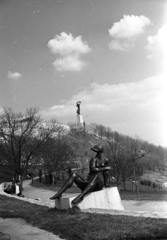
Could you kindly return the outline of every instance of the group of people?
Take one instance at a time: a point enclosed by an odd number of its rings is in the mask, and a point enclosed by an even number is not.
[[[19,196],[23,196],[21,193],[20,189],[21,187],[20,182],[17,182],[17,185],[14,180],[14,178],[12,182],[13,183],[4,183],[4,192],[5,192],[9,194],[17,194]],[[17,189],[18,187],[18,191]]]

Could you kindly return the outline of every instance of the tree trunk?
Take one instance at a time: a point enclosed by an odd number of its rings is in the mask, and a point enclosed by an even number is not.
[[[125,180],[123,181],[124,187],[124,191],[126,191],[126,181]]]
[[[135,161],[134,164],[134,186],[136,187],[136,191],[139,196],[139,192],[138,185],[136,179],[136,174]]]
[[[135,180],[135,185],[137,194],[139,195],[139,188],[137,182]]]
[[[33,174],[31,174],[31,182],[33,186],[34,181]]]
[[[39,169],[39,181],[41,184],[42,180],[42,171],[43,170]]]
[[[52,176],[52,172],[49,172],[49,184],[53,185],[52,184],[52,180],[53,180]]]
[[[55,176],[53,172],[52,174],[52,185],[56,184],[55,183]]]

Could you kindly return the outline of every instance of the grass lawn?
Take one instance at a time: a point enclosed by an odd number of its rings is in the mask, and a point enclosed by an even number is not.
[[[147,218],[124,216],[116,216],[104,214],[83,213],[79,211],[70,210],[66,211],[61,211],[38,205],[7,197],[7,196],[0,195],[0,217],[5,218],[21,218],[25,220],[32,225],[48,231],[60,236],[61,238],[69,240],[101,240],[124,239],[167,239],[167,219],[159,219]]]
[[[139,194],[138,196],[136,192],[132,192],[132,184],[128,182],[126,184],[126,191],[123,190],[123,186],[121,186],[120,193],[121,199],[124,200],[131,200],[142,201],[140,200],[147,201],[167,201],[167,191],[163,190],[159,190],[159,189],[154,190],[152,187],[148,187],[141,185],[139,185]]]

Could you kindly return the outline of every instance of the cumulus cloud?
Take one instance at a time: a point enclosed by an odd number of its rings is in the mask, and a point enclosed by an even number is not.
[[[159,144],[167,144],[164,139],[164,134],[166,131],[166,116],[164,115],[166,111],[166,95],[165,91],[166,77],[163,75],[145,79],[138,82],[133,82],[124,84],[112,85],[107,84],[101,85],[95,83],[91,84],[90,89],[86,89],[73,96],[71,100],[65,102],[61,105],[56,105],[49,109],[42,110],[41,113],[44,117],[55,117],[59,120],[67,123],[69,121],[75,120],[76,108],[76,103],[79,99],[82,102],[81,107],[81,114],[83,114],[84,119],[87,123],[92,122],[100,123],[106,126],[110,126],[112,129],[121,133],[134,136],[136,134],[145,140]]]
[[[9,79],[15,79],[13,80],[19,79],[22,75],[18,72],[11,72],[9,71],[7,75]]]
[[[48,46],[50,50],[53,54],[58,54],[60,57],[55,60],[53,64],[55,67],[57,71],[78,71],[82,69],[86,64],[85,62],[81,60],[81,55],[85,54],[90,52],[91,50],[87,44],[87,42],[82,41],[82,37],[80,36],[74,38],[71,33],[69,34],[63,32],[59,34],[61,35],[56,35],[54,39],[52,39],[48,42]]]
[[[116,50],[124,52],[130,51],[129,50],[134,47],[134,42],[132,41],[125,42],[117,40],[112,40],[109,44],[109,49],[112,50]]]
[[[86,63],[82,61],[77,57],[79,56],[74,55],[70,55],[62,58],[58,58],[55,62],[54,60],[53,65],[57,70],[58,71],[79,71],[85,67]]]
[[[110,36],[114,37],[115,38],[130,38],[135,37],[143,33],[145,29],[149,24],[150,26],[151,21],[147,17],[140,15],[142,16],[138,16],[130,15],[132,16],[126,15],[124,15],[122,19],[118,22],[114,23],[113,26],[109,31]]]
[[[78,54],[82,53],[86,53],[90,51],[90,49],[87,44],[86,42],[83,42],[81,36],[79,36],[75,38],[71,35],[73,34],[68,34],[64,32],[63,31],[60,35],[56,35],[56,37],[48,42],[48,46],[53,53],[58,53],[61,55],[65,55],[65,56],[72,53]]]
[[[134,42],[138,36],[145,32],[146,27],[150,25],[151,23],[150,19],[142,15],[140,16],[128,15],[124,15],[122,19],[118,22],[115,22],[109,31],[109,35],[115,40],[110,41],[109,48],[112,50],[126,51],[133,47],[134,46]]]
[[[156,35],[152,36],[149,36],[147,39],[148,43],[147,43],[146,47],[145,47],[148,52],[148,58],[156,58],[163,61],[163,66],[166,67],[167,55],[167,25],[163,25],[158,31]]]

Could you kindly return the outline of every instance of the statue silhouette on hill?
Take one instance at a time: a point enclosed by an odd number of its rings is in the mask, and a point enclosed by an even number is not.
[[[79,101],[76,103],[77,109],[77,111],[76,111],[79,116],[80,114],[80,107],[81,101]]]

